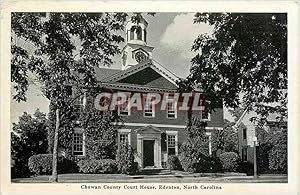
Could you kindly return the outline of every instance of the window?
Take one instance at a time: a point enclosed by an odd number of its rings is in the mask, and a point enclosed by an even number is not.
[[[84,155],[84,147],[83,136],[83,132],[75,132],[73,135],[73,155]]]
[[[152,101],[147,101],[145,98],[144,112],[144,116],[147,117],[153,117],[155,116],[154,107]]]
[[[118,111],[119,115],[124,116],[128,116],[130,115],[130,111],[129,106],[130,108],[129,103],[129,98],[127,97],[126,101],[121,105],[118,107]]]
[[[176,138],[175,140],[176,135],[168,135],[167,144],[168,142],[168,155],[175,155],[176,153],[176,146],[175,148],[176,144]]]
[[[122,144],[128,144],[128,134],[126,133],[121,133],[119,136],[119,143]]]
[[[245,127],[243,130],[243,139],[247,139],[247,129]]]
[[[175,104],[176,105],[173,99],[168,99],[167,108],[167,118],[177,118],[176,108]]]
[[[247,148],[245,147],[243,148],[242,149],[242,161],[247,161]]]
[[[209,120],[209,112],[206,110],[202,110],[201,113],[201,119],[205,120]]]
[[[130,145],[131,145],[131,137],[130,135],[131,129],[119,129],[118,132],[118,144],[119,146],[123,144]]]
[[[146,29],[144,29],[144,40],[146,43]]]
[[[134,33],[132,28],[130,31],[130,40],[133,40],[134,38]]]
[[[75,97],[76,99],[74,101],[74,107],[77,113],[78,112],[80,113],[84,111],[85,105],[85,95],[80,95],[80,96],[76,98],[76,95]]]
[[[137,30],[137,38],[138,40],[142,40],[142,28],[140,27],[138,28],[137,28],[136,32]]]

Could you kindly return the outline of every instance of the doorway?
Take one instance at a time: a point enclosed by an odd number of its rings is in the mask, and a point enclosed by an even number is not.
[[[153,140],[144,140],[143,143],[143,163],[144,167],[150,166],[154,166],[154,145],[155,141]]]

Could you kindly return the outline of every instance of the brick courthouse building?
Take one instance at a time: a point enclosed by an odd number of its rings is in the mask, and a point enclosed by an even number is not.
[[[147,45],[147,29],[148,23],[143,19],[139,25],[140,30],[136,31],[130,31],[134,23],[128,22],[126,26],[126,44],[122,51],[122,68],[118,70],[116,69],[96,68],[96,76],[102,86],[109,90],[116,92],[127,92],[128,96],[127,103],[134,93],[140,93],[144,95],[150,93],[157,93],[161,94],[162,98],[167,98],[167,104],[166,109],[161,109],[161,103],[153,105],[152,104],[146,105],[143,99],[143,110],[139,110],[134,107],[130,108],[129,104],[125,104],[118,109],[118,113],[124,121],[124,125],[118,130],[118,137],[117,143],[126,142],[134,148],[135,152],[135,161],[142,167],[153,167],[162,168],[166,162],[169,155],[177,155],[180,145],[186,138],[186,134],[185,130],[188,117],[188,111],[178,109],[182,104],[182,96],[179,97],[177,104],[172,100],[174,93],[178,92],[178,86],[176,82],[179,78],[170,71],[153,59],[152,52],[154,47]],[[211,130],[223,130],[223,108],[216,109],[214,113],[207,113],[204,108],[193,113],[194,117],[198,117],[207,122],[207,136],[210,141],[209,146],[209,153],[212,154],[211,148]],[[74,155],[81,156],[85,155],[84,135],[82,130],[76,129],[74,135],[72,151]],[[82,98],[79,104],[84,105],[85,100]],[[169,94],[167,97],[162,94]]]

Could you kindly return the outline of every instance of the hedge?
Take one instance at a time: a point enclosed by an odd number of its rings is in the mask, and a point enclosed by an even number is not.
[[[99,160],[93,159],[83,159],[85,160],[81,160],[77,163],[79,167],[79,171],[85,173],[94,173],[92,174],[101,173],[117,173],[117,164],[115,160],[111,159],[103,159]]]
[[[44,174],[51,174],[52,170],[52,154],[37,154],[39,155],[34,155],[29,158],[28,163],[29,170],[33,173],[37,175]],[[78,168],[75,162],[62,156],[59,156],[58,159],[58,173],[71,173],[78,172]]]
[[[219,158],[220,158],[222,165],[223,169],[226,171],[236,171],[236,170],[238,166],[238,155],[234,152],[227,152],[220,154]]]
[[[171,156],[168,156],[167,167],[168,169],[173,170],[182,170],[182,167],[179,160],[177,156],[173,155],[169,155]]]

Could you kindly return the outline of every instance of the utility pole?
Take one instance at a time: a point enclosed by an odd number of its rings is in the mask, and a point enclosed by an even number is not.
[[[254,152],[253,156],[254,160],[253,158],[254,164],[253,162],[254,168],[254,177],[255,179],[258,178],[257,171],[257,159],[256,148],[257,138],[258,137],[254,136],[253,141],[254,147],[253,145],[254,149],[253,147],[253,154]]]

